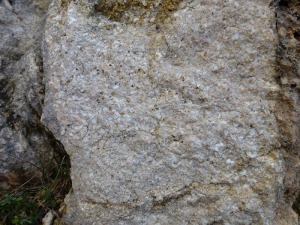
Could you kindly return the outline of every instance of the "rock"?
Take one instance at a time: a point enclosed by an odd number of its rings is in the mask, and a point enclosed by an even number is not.
[[[275,225],[280,225],[293,224],[297,225],[298,223],[298,217],[297,213],[290,208],[287,208],[287,210],[278,211],[276,218],[277,220],[276,219]]]
[[[281,135],[281,142],[284,149],[283,153],[285,158],[284,177],[284,203],[289,206],[293,205],[293,209],[300,215],[300,198],[299,194],[300,180],[299,174],[300,170],[300,161],[299,154],[300,144],[299,140],[300,116],[299,94],[300,82],[300,72],[299,37],[300,23],[296,16],[300,14],[299,2],[295,0],[290,1],[281,1],[277,11],[277,27],[283,27],[287,30],[288,36],[278,36],[277,64],[284,61],[284,65],[277,67],[277,76],[280,77],[280,83],[281,89],[280,94],[277,99],[279,107],[276,116]],[[279,213],[279,218],[284,217],[284,213]],[[290,219],[295,218],[290,212]],[[287,221],[286,224],[290,224]]]
[[[44,29],[45,17],[50,0],[38,0],[28,1],[18,0],[10,1],[4,0],[0,2],[0,35],[1,39],[0,46],[0,173],[6,173],[21,169],[28,170],[38,167],[52,156],[56,143],[53,137],[40,121],[42,110],[44,94],[43,73],[43,60],[41,54],[41,42]]]
[[[54,0],[50,6],[45,30],[44,57],[46,92],[42,118],[43,122],[63,145],[71,157],[72,169],[73,192],[66,199],[67,211],[63,221],[73,224],[270,224],[280,223],[296,224],[295,214],[284,198],[285,140],[289,141],[298,134],[288,128],[283,131],[280,120],[293,121],[294,115],[290,116],[286,114],[291,109],[283,107],[287,105],[290,97],[282,95],[281,88],[276,79],[277,73],[275,69],[277,41],[275,30],[275,9],[270,6],[271,1],[252,0],[226,1],[217,0],[189,1],[166,0],[136,1],[107,0],[94,2],[86,0],[75,1],[63,0]],[[286,213],[284,217],[279,217],[278,211]]]
[[[45,225],[52,225],[54,221],[54,220],[56,217],[56,213],[52,210],[50,210],[45,216],[42,220],[42,224]]]
[[[1,0],[0,5],[0,167],[0,187],[5,190],[17,187],[24,183],[15,171],[19,169],[25,172],[50,159],[56,151],[64,151],[64,146],[71,157],[73,190],[65,199],[63,222],[71,224],[258,224],[297,224],[300,212],[299,179],[300,166],[299,149],[299,53],[300,27],[297,17],[300,13],[297,0],[275,2],[272,7],[271,1],[253,0],[228,1],[214,0],[191,1],[181,0],[77,0],[53,0],[49,8],[50,0],[13,1]],[[48,223],[60,223],[60,218],[54,221],[55,214],[50,211]]]

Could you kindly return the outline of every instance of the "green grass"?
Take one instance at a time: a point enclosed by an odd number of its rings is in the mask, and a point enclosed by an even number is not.
[[[45,165],[36,169],[29,177],[27,173],[21,176],[27,177],[23,184],[8,190],[1,190],[0,195],[0,225],[14,225],[41,224],[41,220],[50,209],[57,211],[57,212],[65,196],[69,191],[71,187],[70,172],[70,165],[69,160],[64,157],[59,160],[53,157],[52,160]]]

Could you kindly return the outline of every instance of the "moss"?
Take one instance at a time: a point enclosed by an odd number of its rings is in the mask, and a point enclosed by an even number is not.
[[[181,1],[182,0],[164,0],[156,15],[155,21],[158,22],[162,22],[169,17],[173,12],[177,10]]]
[[[70,5],[71,0],[61,0],[61,7],[64,9],[68,8],[69,3]]]
[[[163,23],[172,13],[178,9],[181,0],[159,0],[161,1],[153,0],[149,0],[145,5],[139,0],[127,0],[129,1],[119,0],[112,1],[110,0],[104,0],[99,3],[95,5],[95,10],[101,13],[111,20],[120,21],[122,20],[125,13],[133,9],[135,13],[138,12],[138,16],[140,20],[143,20],[149,13],[154,15],[154,19],[153,22],[158,23]]]
[[[95,10],[102,13],[104,15],[110,19],[118,21],[121,20],[122,17],[125,12],[131,8],[129,7],[136,7],[140,8],[144,6],[137,0],[125,1],[127,2],[117,0],[113,2],[108,0],[104,0],[99,3],[95,5]]]

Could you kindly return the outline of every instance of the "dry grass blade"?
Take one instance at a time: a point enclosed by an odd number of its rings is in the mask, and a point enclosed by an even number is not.
[[[50,210],[57,211],[63,201],[64,197],[69,191],[71,187],[70,174],[70,166],[68,156],[58,157],[56,156],[46,165],[39,169],[33,171],[23,172],[12,172],[0,175],[0,190],[3,189],[0,193],[0,224],[5,225],[14,224],[18,225],[29,224],[41,224],[41,220],[46,213]]]

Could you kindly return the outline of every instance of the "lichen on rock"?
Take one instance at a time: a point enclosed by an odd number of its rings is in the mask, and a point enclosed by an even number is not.
[[[95,5],[95,10],[101,13],[110,19],[118,21],[125,20],[132,22],[147,20],[151,22],[161,23],[170,16],[170,14],[177,10],[181,1],[182,0],[152,0],[148,1],[140,0],[102,0]],[[130,21],[132,15],[134,15],[136,20]]]

